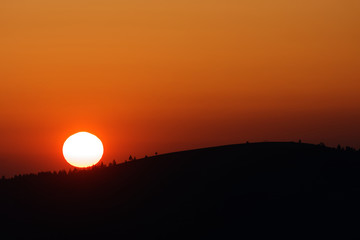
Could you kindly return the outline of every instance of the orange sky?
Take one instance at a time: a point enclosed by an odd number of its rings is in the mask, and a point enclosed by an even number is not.
[[[277,0],[244,0],[214,1],[183,0],[166,1],[65,0],[59,1],[37,0],[5,0],[0,3],[0,175],[10,176],[14,174],[69,168],[61,153],[62,144],[68,136],[79,131],[89,131],[103,140],[105,149],[104,162],[125,160],[130,153],[137,157],[192,148],[253,141],[282,141],[302,139],[306,142],[348,145],[360,148],[360,0],[307,0],[299,1]]]

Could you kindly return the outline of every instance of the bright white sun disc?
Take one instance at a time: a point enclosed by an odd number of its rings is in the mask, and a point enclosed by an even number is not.
[[[65,142],[63,146],[63,154],[67,162],[72,165],[76,167],[88,167],[93,165],[99,162],[102,157],[104,150],[103,145],[100,139],[94,135],[87,132],[78,132],[68,138]]]

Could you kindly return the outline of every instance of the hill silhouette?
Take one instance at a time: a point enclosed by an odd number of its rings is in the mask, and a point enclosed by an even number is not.
[[[1,235],[16,238],[82,238],[91,237],[133,239],[232,239],[266,237],[306,238],[321,237],[360,237],[358,230],[360,215],[360,152],[350,148],[330,148],[322,145],[288,142],[266,142],[264,143],[251,143],[214,147],[153,156],[107,167],[98,166],[88,170],[79,170],[69,173],[63,172],[21,176],[0,181]]]

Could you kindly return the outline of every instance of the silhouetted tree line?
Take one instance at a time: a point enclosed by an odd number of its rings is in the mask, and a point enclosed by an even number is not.
[[[10,178],[7,178],[4,176],[1,177],[0,181],[13,180],[17,180],[27,178],[33,178],[37,177],[44,178],[50,176],[63,176],[72,175],[80,173],[80,174],[86,172],[91,171],[95,171],[100,170],[106,168],[113,167],[119,165],[116,161],[115,159],[107,165],[102,161],[99,163],[90,167],[81,169],[82,168],[72,168],[67,171],[65,169],[57,171],[43,171],[39,172],[36,174],[32,173],[24,174],[17,174]],[[134,156],[130,155],[128,160],[125,160],[124,163],[128,162],[129,161],[135,161],[138,159]],[[147,154],[146,156],[145,154],[145,158],[148,158]],[[154,154],[157,155],[157,152]]]
[[[68,170],[68,171],[64,170],[54,171],[43,171],[39,172],[36,174],[32,173],[26,174],[19,174],[15,175],[11,178],[7,178],[4,176],[2,176],[0,182],[10,180],[29,179],[37,177],[42,178],[58,176],[60,177],[63,176],[71,175],[80,174],[91,171],[98,171],[102,169],[118,166],[117,165],[122,164],[120,163],[118,164],[115,159],[107,165],[102,161],[99,163],[90,167],[82,169],[76,167]],[[351,153],[358,152],[360,153],[360,149],[356,150],[355,148],[347,146],[343,148],[339,143],[336,148],[333,148],[340,152],[347,152]],[[134,158],[131,154],[128,159],[123,162],[125,163],[133,161],[135,161],[138,159],[134,156]],[[317,145],[326,149],[326,145],[322,142]],[[301,138],[298,142],[300,144],[302,144]],[[159,156],[157,152],[155,152],[155,156]],[[149,158],[146,154],[144,158]],[[245,144],[249,144],[248,140]]]

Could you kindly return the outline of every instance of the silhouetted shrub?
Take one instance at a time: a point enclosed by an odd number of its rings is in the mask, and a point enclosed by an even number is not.
[[[353,148],[348,146],[347,145],[345,150],[350,152],[354,152],[357,151]]]

